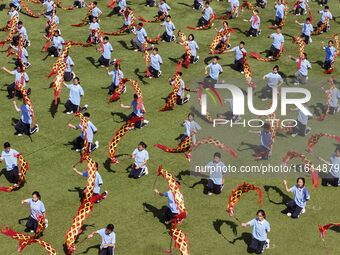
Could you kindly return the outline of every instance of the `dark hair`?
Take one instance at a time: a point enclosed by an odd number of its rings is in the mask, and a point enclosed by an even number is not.
[[[254,10],[255,13],[259,13],[259,10]]]
[[[79,76],[78,78],[77,76],[72,79],[75,80],[75,79],[79,81],[78,82],[80,81]]]
[[[211,2],[207,1],[204,3],[210,5],[210,3]]]
[[[106,36],[102,39],[105,40],[109,40],[109,38],[110,37]]]
[[[223,24],[226,24],[228,27],[229,25],[227,21],[223,21]]]
[[[138,95],[136,94],[134,94],[133,97],[134,99],[138,99]]]
[[[154,48],[153,49],[153,50],[158,52],[158,48],[156,47]]]
[[[264,218],[266,218],[266,214],[264,210],[261,209],[257,211],[256,215],[258,215],[260,212]]]
[[[306,21],[310,21],[311,20],[309,16],[308,18],[307,16]]]
[[[194,113],[190,113],[189,112],[188,117],[192,116],[194,118],[195,117]]]
[[[167,15],[167,17],[171,19],[172,18],[171,15]]]
[[[10,147],[10,143],[9,142],[5,142],[4,144],[4,148],[6,148]]]
[[[113,224],[109,224],[106,226],[106,230],[107,229],[111,231],[115,230],[114,229],[114,225]]]
[[[303,54],[305,58],[306,60],[307,58],[307,53],[304,52]]]
[[[193,34],[189,34],[188,39],[191,35],[192,39],[193,41],[194,39],[195,38]]]
[[[182,76],[183,73],[182,72],[178,72],[176,73],[180,76]]]
[[[240,44],[246,45],[245,44],[245,42],[244,41],[240,41],[239,45]]]
[[[329,9],[329,6],[325,6],[324,9]]]
[[[329,40],[328,43],[332,43],[333,44],[334,43],[333,40]]]
[[[279,66],[277,65],[276,64],[273,68],[273,71],[275,69],[279,70]]]
[[[24,22],[20,21],[19,20],[18,25],[22,25],[23,23]]]
[[[138,25],[142,27],[143,27],[143,23],[141,22],[139,22]]]
[[[219,60],[220,58],[220,57],[216,55],[212,57],[214,58],[212,59],[215,59]]]
[[[41,200],[41,196],[39,192],[38,191],[34,191],[32,194],[32,196],[35,195],[37,196],[39,200]]]
[[[147,146],[142,140],[138,145],[142,146],[145,150],[147,147]]]
[[[270,129],[270,124],[268,123],[264,123],[263,128],[263,129],[268,130]]]
[[[303,184],[303,188],[305,185],[305,178],[303,177],[298,177],[296,182],[299,182],[297,181],[302,180]]]
[[[93,4],[96,5],[98,4],[97,1],[94,1]]]
[[[214,154],[214,158],[215,157],[221,158],[221,153],[219,152],[215,152]]]
[[[335,152],[340,152],[340,146],[338,146],[337,148],[336,146]]]
[[[90,117],[90,113],[86,112],[83,114],[83,116],[88,117]]]

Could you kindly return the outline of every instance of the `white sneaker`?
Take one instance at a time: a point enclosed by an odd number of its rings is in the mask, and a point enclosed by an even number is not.
[[[286,214],[288,215],[286,216],[291,217],[292,214],[290,212]]]
[[[149,121],[144,119],[143,123],[144,122],[146,124],[150,123],[149,122]]]
[[[300,85],[300,83],[296,82],[293,84],[296,86]]]
[[[269,249],[270,247],[270,239],[267,239],[265,243],[265,249]]]
[[[18,138],[19,137],[23,135],[20,133],[17,134]]]
[[[295,137],[297,136],[297,133],[295,133],[290,136]]]
[[[96,150],[97,149],[99,148],[99,141],[95,141]]]
[[[301,214],[304,214],[306,211],[304,207],[301,212]]]
[[[77,149],[74,151],[79,152],[81,151],[81,149]]]
[[[135,49],[132,51],[137,52],[138,52],[138,49]]]
[[[212,192],[208,192],[208,194],[210,197],[213,193]]]
[[[67,115],[73,114],[73,111],[69,111],[71,112],[66,112]]]
[[[84,107],[85,108],[87,109],[88,108],[88,104],[85,104]]]
[[[146,166],[144,170],[144,175],[148,175],[149,171],[148,173],[148,168]]]
[[[269,99],[267,98],[262,98],[261,101],[267,101]]]
[[[187,94],[186,97],[188,100],[189,101],[191,96],[189,95],[191,94]]]

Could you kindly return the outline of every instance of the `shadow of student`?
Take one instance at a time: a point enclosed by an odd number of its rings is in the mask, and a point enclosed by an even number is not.
[[[69,192],[77,192],[80,200],[81,203],[84,196],[84,188],[79,187],[75,187],[72,189],[68,189]]]
[[[58,108],[60,103],[60,98],[57,99],[57,104],[55,104],[54,98],[52,101],[50,105],[49,111],[51,115],[52,118],[55,118],[56,113],[58,112]]]
[[[111,112],[111,116],[114,118],[114,122],[117,123],[122,123],[126,121],[127,117],[127,115],[121,112]],[[115,116],[118,116],[120,120],[121,121],[116,121],[115,118]]]
[[[176,177],[178,180],[182,180],[182,176],[190,176],[190,171],[188,170],[183,170],[179,172],[176,176]]]
[[[191,8],[194,6],[183,2],[180,2],[177,4],[181,5]]]
[[[238,148],[237,151],[239,151],[252,150],[254,154],[256,154],[260,152],[261,151],[261,147],[260,145],[256,145],[248,143],[241,141],[243,142],[241,142],[239,147],[243,146],[247,146],[247,148],[242,149]]]
[[[148,203],[145,202],[141,205],[143,205],[143,208],[146,213],[152,213],[154,218],[158,218],[159,222],[166,226],[166,227],[170,227],[164,222],[164,213],[168,207],[164,206],[160,209],[158,209],[152,205]]]
[[[96,245],[95,245],[88,247],[84,252],[83,250],[82,254],[87,254],[90,250],[94,249],[99,251],[100,247],[100,245],[98,244]]]
[[[15,118],[11,118],[11,125],[14,126],[19,122],[19,119]]]
[[[226,239],[227,239],[223,234],[221,230],[221,227],[225,224],[229,226],[231,228],[234,235],[237,236],[237,227],[238,225],[232,221],[227,220],[215,219],[217,220],[213,221],[213,226],[216,232],[221,235]]]
[[[119,40],[118,43],[125,49],[130,50],[130,49],[125,41],[121,40]]]
[[[281,205],[287,203],[290,199],[290,197],[286,194],[279,188],[276,186],[266,185],[265,184],[264,189],[268,197],[269,202],[277,205]],[[281,198],[282,199],[281,202],[276,202],[271,199],[270,198],[270,190],[272,190],[279,194],[279,195]]]
[[[203,194],[207,194],[206,195],[208,194],[208,189],[207,185],[208,183],[208,179],[206,178],[201,178],[201,179],[190,186],[191,189],[193,189],[198,185],[202,185],[203,187]]]
[[[314,116],[318,117],[323,113],[324,113],[326,109],[325,110],[325,106],[321,103],[317,103],[315,104],[310,106],[311,110],[312,108],[313,114]]]
[[[243,240],[247,246],[250,243],[252,239],[252,234],[247,232],[243,232],[240,237],[235,238],[231,241],[228,242],[231,244],[235,244],[236,241]]]
[[[146,75],[145,77],[145,72],[143,72],[143,75],[139,73],[141,73],[139,68],[136,68],[134,71],[135,75],[139,78],[137,79],[140,80],[144,85],[149,84],[146,80],[145,82]]]
[[[92,57],[86,57],[86,61],[87,59],[94,67],[99,68],[99,65],[97,65],[95,59]]]

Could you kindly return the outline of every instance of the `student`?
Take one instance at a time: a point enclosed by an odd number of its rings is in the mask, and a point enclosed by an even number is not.
[[[324,8],[325,9],[318,12],[322,15],[320,20],[317,24],[318,27],[321,27],[326,21],[327,19],[328,21],[328,25],[324,30],[323,32],[326,32],[330,30],[330,20],[334,19],[333,18],[333,17],[329,9],[329,6],[326,5]]]
[[[288,188],[286,179],[283,181],[285,188],[287,192],[293,192],[295,198],[287,203],[286,202],[287,210],[287,216],[291,217],[294,219],[298,219],[301,214],[305,213],[306,209],[306,204],[309,199],[310,201],[310,196],[309,192],[305,186],[305,180],[303,177],[299,177],[298,179],[297,177],[297,184],[293,186],[290,188]]]
[[[21,8],[21,5],[20,4],[21,0],[12,0],[10,4],[10,6],[14,5],[15,8],[18,12]]]
[[[16,84],[19,83],[23,85],[23,87],[26,87],[26,83],[30,82],[29,81],[29,78],[27,74],[23,69],[21,65],[18,65],[15,70],[11,71],[5,67],[0,68],[5,71],[7,73],[15,76],[15,81],[9,85],[7,86],[8,98],[11,99],[15,96],[17,95],[17,96],[21,97],[21,93],[19,93],[16,89]]]
[[[185,131],[181,138],[182,141],[186,139],[186,138],[190,136],[191,137],[192,145],[195,145],[196,143],[196,134],[201,130],[202,130],[201,126],[193,119],[195,118],[194,113],[189,113],[187,119],[182,124],[185,129]]]
[[[29,198],[21,201],[21,205],[27,204],[29,205],[31,214],[30,215],[26,224],[26,228],[25,231],[28,232],[35,232],[38,226],[38,217],[43,217],[45,220],[45,224],[49,223],[48,222],[46,218],[46,210],[44,204],[41,200],[41,196],[39,192],[35,190],[32,194],[32,198]]]
[[[295,74],[295,80],[294,85],[297,86],[301,84],[306,84],[308,79],[308,70],[312,68],[311,64],[308,60],[307,57],[307,53],[304,52],[301,58],[295,58],[291,56],[288,57],[297,63],[297,66],[298,70]]]
[[[264,123],[264,124],[261,131],[255,131],[252,133],[258,133],[260,136],[260,143],[261,143],[255,157],[256,160],[268,160],[272,152],[271,149],[273,141],[272,137],[271,128],[271,124],[269,123]]]
[[[224,47],[224,46],[227,42],[227,38],[230,37],[229,26],[228,22],[227,21],[223,21],[223,26],[220,30],[216,29],[215,30],[220,33],[222,32],[226,32],[226,33],[223,37],[220,42],[216,47],[215,50],[218,50]],[[229,43],[226,48],[226,49],[230,49],[231,48],[231,44]]]
[[[73,84],[68,85],[68,84],[64,82],[64,86],[68,88],[70,90],[69,97],[68,101],[65,103],[66,113],[66,114],[70,114],[79,112],[80,108],[80,105],[81,97],[85,96],[84,95],[84,91],[80,84],[80,81],[78,77],[75,77],[73,80]]]
[[[51,16],[53,11],[54,6],[54,2],[51,0],[47,0],[45,1],[44,1],[42,5],[46,7],[46,13],[45,11],[44,15],[49,16]]]
[[[149,154],[147,150],[146,152],[147,145],[143,142],[141,141],[138,145],[138,147],[133,151],[131,156],[134,160],[134,162],[132,165],[131,170],[128,176],[130,178],[138,179],[139,178],[143,176],[148,174],[147,162],[149,159]]]
[[[199,19],[198,23],[198,27],[202,27],[208,25],[211,19],[214,14],[213,10],[210,6],[210,2],[208,1],[205,2],[205,7],[203,8],[202,13],[203,14],[201,18]]]
[[[166,2],[166,0],[160,0],[159,6],[158,17],[169,16],[169,12],[171,8],[170,7]]]
[[[28,58],[29,56],[28,52],[25,47],[22,47],[21,52],[21,60],[19,57],[19,50],[18,46],[14,46],[10,44],[10,47],[16,51],[17,53],[16,55],[18,56],[15,62],[16,67],[19,66],[24,66],[26,70],[28,68],[29,68],[31,64],[28,62]]]
[[[150,62],[149,71],[151,74],[152,75],[148,78],[153,78],[151,77],[157,78],[161,76],[162,72],[160,69],[160,67],[163,63],[161,56],[158,53],[158,48],[156,47],[154,48],[153,49],[152,53],[150,56]]]
[[[103,193],[100,193],[101,187],[103,185],[103,181],[101,176],[98,171],[98,167],[99,167],[98,163],[96,161],[96,167],[97,169],[95,177],[93,193],[94,196],[101,196],[102,198],[101,200],[106,198],[108,194],[108,191],[104,191]],[[82,172],[78,171],[75,167],[73,167],[73,171],[77,173],[79,175],[86,178],[89,178],[88,172],[87,168],[86,170]],[[84,195],[86,190],[84,188],[82,195]],[[81,197],[84,198],[84,196]],[[100,200],[96,201],[99,202],[99,201]]]
[[[227,52],[234,52],[235,56],[234,57],[234,69],[243,74],[244,68],[244,63],[245,57],[247,53],[247,52],[244,47],[245,43],[244,41],[241,41],[238,46],[236,46],[233,48],[226,51]]]
[[[70,57],[68,52],[67,51],[64,61],[66,64],[66,68],[64,74],[64,81],[68,82],[72,80],[74,77],[75,76],[72,70],[72,68],[74,65],[74,63],[71,57]]]
[[[277,88],[277,89],[283,84],[283,80],[280,74],[279,73],[279,66],[277,65],[276,64],[273,68],[272,72],[269,73],[263,76],[263,80],[265,80],[267,84],[263,90],[262,97],[262,101],[266,101],[268,99],[272,99],[273,92],[273,88]]]
[[[87,40],[87,43],[91,42],[93,44],[97,44],[99,42],[98,37],[98,31],[100,30],[100,26],[98,22],[96,17],[95,16],[92,20],[92,21],[89,26],[90,33]]]
[[[276,33],[272,33],[268,38],[272,38],[273,40],[272,44],[270,48],[267,52],[267,57],[272,58],[274,57],[275,58],[279,57],[283,49],[284,43],[284,37],[281,32],[281,28],[278,27],[276,30]]]
[[[28,34],[26,29],[23,25],[23,22],[21,21],[19,21],[17,25],[17,31],[19,35],[21,35],[24,47],[26,47],[30,46],[30,44]],[[19,37],[18,35],[13,37],[12,45],[17,46],[18,46]]]
[[[97,18],[98,22],[99,21],[99,17],[102,15],[102,11],[97,7],[98,4],[95,0],[92,4],[93,7],[91,11],[91,15],[89,15],[89,22],[91,23],[93,20],[93,18]]]
[[[171,17],[169,14],[166,18],[166,20],[160,25],[165,27],[165,31],[162,36],[162,41],[170,42],[175,40],[174,32],[176,28],[175,27],[174,23],[172,22]]]
[[[196,10],[202,9],[204,5],[204,0],[194,0],[193,9]]]
[[[126,0],[118,0],[117,6],[115,8],[114,6],[113,12],[114,14],[118,14],[118,16],[122,16],[126,9],[127,3],[126,5]]]
[[[156,5],[156,0],[146,0],[146,5],[144,6],[149,7],[155,7]]]
[[[144,28],[144,24],[140,22],[136,27],[136,36],[135,38],[131,40],[132,48],[133,46],[134,51],[139,51],[137,50],[144,51],[144,43],[145,43],[147,38],[147,34]]]
[[[13,101],[13,104],[16,111],[21,113],[21,117],[19,121],[16,123],[15,128],[16,132],[14,134],[18,136],[22,136],[24,134],[29,136],[37,132],[39,132],[39,128],[38,124],[31,128],[32,120],[32,114],[29,107],[26,103],[24,99],[22,104],[19,109],[17,106],[16,101]]]
[[[340,96],[340,92],[338,88],[337,87],[333,87],[335,88],[331,89],[331,96],[330,105],[329,114],[334,114],[340,110],[338,104]],[[328,92],[330,91],[326,91],[326,93]]]
[[[324,159],[320,157],[318,157],[320,161],[321,161],[327,165],[328,167],[328,172],[322,179],[322,185],[324,186],[328,186],[339,187],[340,185],[340,146],[339,146],[335,149],[335,153],[331,156],[329,161],[327,161]],[[323,166],[322,169],[323,170],[324,170]]]
[[[294,127],[293,132],[291,136],[294,137],[298,136],[296,135],[302,136],[306,136],[311,130],[311,128],[307,126],[308,122],[308,116],[304,114],[301,110],[299,110],[298,115],[297,121],[297,125]],[[297,110],[297,108],[295,109],[290,109],[293,110]]]
[[[251,23],[251,26],[248,32],[247,33],[250,37],[255,36],[253,37],[257,37],[260,33],[261,32],[260,27],[260,17],[258,15],[259,11],[258,10],[254,10],[253,12],[253,16],[248,20],[244,20]]]
[[[329,40],[331,41],[328,41],[328,45],[326,46],[324,45],[324,41],[322,41],[322,47],[325,51],[326,54],[325,59],[323,64],[323,68],[326,70],[329,70],[333,68],[332,66],[337,53],[337,49],[333,46],[333,40]]]
[[[17,17],[19,20],[19,12],[16,10],[16,6],[12,4],[10,4],[10,8],[8,12],[9,18],[12,19],[13,17]]]
[[[95,235],[93,234],[97,234],[101,236],[102,240],[100,247],[99,255],[114,255],[115,246],[116,240],[116,235],[114,231],[114,225],[112,224],[108,224],[106,227],[99,230],[92,232],[89,236],[88,234],[87,238],[90,239]]]
[[[208,75],[205,79],[205,84],[210,85],[215,85],[218,81],[220,73],[224,72],[220,64],[218,64],[219,57],[218,56],[214,56],[211,63],[205,67],[205,74]],[[208,70],[209,68],[209,72],[208,74]]]
[[[124,13],[124,23],[122,27],[120,28],[123,29],[127,27],[129,27],[128,33],[133,33],[137,32],[135,30],[135,26],[131,26],[132,24],[133,12],[131,8],[129,7],[127,7]]]
[[[228,0],[229,4],[230,2],[230,7],[228,8],[226,12],[230,16],[231,20],[232,18],[236,18],[238,17],[239,1],[240,0]]]
[[[267,0],[256,0],[256,5],[254,6],[259,7],[261,8],[264,9],[266,8],[268,3],[267,4]]]
[[[164,217],[164,223],[167,225],[174,221],[179,213],[179,211],[175,202],[174,194],[169,190],[163,193],[160,192],[156,189],[154,189],[154,191],[157,195],[168,198],[168,205],[165,212]]]
[[[312,42],[311,35],[314,29],[311,23],[311,21],[309,17],[307,17],[305,23],[300,23],[297,21],[294,22],[301,26],[302,26],[301,36],[300,37],[304,39],[305,44],[308,44]]]
[[[54,21],[54,29],[57,30],[60,23],[59,18],[56,14],[56,10],[54,10],[54,15],[50,16],[44,16],[48,19],[47,20],[45,27],[45,36],[44,36],[46,40],[50,39],[48,38],[50,30],[51,25]],[[53,31],[52,33],[54,33]]]
[[[295,15],[300,16],[298,15],[303,15],[307,12],[306,9],[306,5],[305,0],[299,0],[295,9]]]
[[[208,163],[207,166],[210,175],[207,186],[208,188],[208,195],[216,194],[220,194],[223,188],[224,184],[225,165],[221,160],[221,153],[217,152],[215,152],[213,158],[213,160]]]
[[[194,36],[193,34],[189,34],[187,42],[189,46],[191,53],[191,58],[190,63],[194,64],[198,62],[199,58],[199,56],[197,54],[197,50],[199,50],[199,47],[195,40]],[[186,58],[186,54],[185,54],[181,57],[184,59]]]
[[[48,50],[49,55],[52,57],[58,57],[61,52],[62,52],[63,44],[65,43],[64,39],[60,36],[60,32],[59,30],[55,30],[52,39],[52,45]]]
[[[122,80],[123,80],[124,76],[123,72],[121,71],[120,66],[118,63],[115,63],[114,68],[115,66],[115,69],[111,71],[109,71],[106,73],[110,76],[112,76],[112,82],[110,86],[109,85],[109,90],[108,94],[111,95],[113,94],[115,90],[119,85]],[[124,86],[123,93],[127,92],[126,91],[126,86]]]
[[[252,238],[248,246],[248,253],[252,253],[261,254],[265,251],[264,250],[269,248],[269,245],[270,241],[267,237],[267,235],[270,231],[270,225],[268,221],[266,219],[266,215],[265,211],[261,209],[257,211],[256,216],[257,214],[257,217],[246,223],[241,223],[242,227],[249,227],[249,226],[253,227]]]
[[[18,160],[19,152],[12,148],[9,142],[5,142],[4,145],[4,149],[1,154],[0,159],[0,163],[5,160],[6,167],[7,175],[6,175],[9,182],[14,184],[15,187],[18,186],[19,178],[20,175],[18,167]]]
[[[107,36],[106,35],[103,39],[103,50],[102,54],[98,60],[100,66],[102,67],[106,67],[110,66],[111,56],[113,50],[112,46],[109,41],[109,37]]]
[[[185,96],[185,90],[186,88],[185,83],[182,78],[182,72],[179,72],[176,74],[180,76],[180,86],[177,93],[176,103],[179,105],[182,105],[188,102],[190,98],[190,96],[189,94]],[[175,86],[176,81],[174,76],[173,78],[169,78],[169,83],[171,86]]]
[[[95,143],[93,143],[93,140],[94,136],[97,132],[98,131],[95,125],[91,122],[90,118],[90,114],[87,112],[86,111],[83,115],[87,120],[87,139],[89,144],[89,148],[88,148],[90,153],[99,148],[99,141],[95,141]],[[69,128],[77,130],[80,129],[82,130],[81,136],[77,137],[74,142],[75,147],[77,152],[79,152],[83,149],[84,145],[84,140],[85,138],[83,126],[80,124],[76,126],[72,124],[69,123],[68,126]]]
[[[285,6],[282,2],[282,0],[278,0],[278,2],[276,3],[274,8],[276,13],[275,14],[274,26],[280,26],[282,21],[284,17],[285,10]]]
[[[73,6],[77,8],[81,8],[85,7],[85,3],[84,0],[75,0],[73,4]]]
[[[145,108],[141,98],[138,98],[138,95],[136,94],[133,95],[133,100],[131,103],[131,105],[127,105],[121,104],[121,107],[127,109],[131,109],[132,107],[132,113],[127,116],[126,121],[134,120],[138,120],[135,123],[135,127],[138,128],[142,128],[146,126],[146,125],[150,122],[144,119]]]

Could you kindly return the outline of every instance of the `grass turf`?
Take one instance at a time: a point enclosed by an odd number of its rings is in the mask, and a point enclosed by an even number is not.
[[[106,104],[107,91],[103,88],[111,83],[104,69],[93,67],[87,57],[97,59],[100,55],[92,48],[72,47],[70,54],[75,63],[74,70],[80,78],[86,94],[81,103],[88,103],[93,122],[99,129],[96,137],[101,143],[100,149],[94,152],[93,157],[100,165],[100,172],[104,180],[103,190],[109,190],[109,198],[96,206],[90,218],[85,221],[86,231],[78,240],[83,240],[85,235],[111,222],[115,224],[117,236],[116,254],[161,254],[169,244],[168,230],[159,220],[161,210],[166,204],[166,200],[155,196],[152,189],[156,169],[160,163],[175,175],[182,174],[182,189],[189,214],[182,227],[189,237],[191,254],[245,254],[246,242],[250,238],[251,229],[242,229],[236,221],[228,216],[225,211],[228,196],[232,190],[243,178],[227,178],[222,195],[209,197],[202,194],[203,186],[190,187],[197,179],[184,174],[190,167],[182,155],[169,154],[152,147],[156,143],[161,143],[174,147],[178,144],[174,139],[182,130],[180,124],[189,111],[189,106],[180,107],[176,106],[174,111],[163,113],[156,112],[165,103],[162,99],[171,91],[166,79],[175,72],[175,64],[167,58],[179,57],[184,51],[182,46],[172,43],[162,43],[159,48],[164,61],[162,78],[154,80],[145,79],[145,84],[141,83],[147,113],[146,118],[151,121],[147,128],[127,133],[118,146],[118,153],[130,153],[141,139],[147,143],[151,159],[149,163],[150,175],[139,180],[129,180],[125,169],[130,163],[127,159],[109,169],[103,165],[107,158],[107,145],[112,135],[122,124],[115,113],[129,114],[129,110],[122,110],[118,103]],[[8,225],[21,232],[25,227],[18,224],[18,219],[28,216],[28,208],[20,206],[20,200],[29,197],[32,191],[39,190],[47,210],[49,225],[43,238],[56,248],[58,253],[62,253],[65,234],[79,205],[78,194],[71,190],[85,185],[85,180],[73,173],[72,166],[80,157],[66,144],[80,133],[67,128],[67,123],[73,118],[62,114],[62,104],[54,119],[49,111],[53,96],[52,90],[48,88],[51,81],[45,78],[50,71],[55,58],[42,59],[46,56],[40,50],[44,43],[42,36],[45,20],[31,18],[21,14],[32,44],[29,50],[32,67],[28,71],[33,101],[41,131],[33,137],[33,143],[26,137],[13,136],[14,129],[10,124],[12,118],[19,118],[6,96],[6,91],[0,91],[1,101],[0,141],[10,141],[13,147],[22,153],[29,162],[31,167],[25,187],[17,192],[0,194],[1,208],[0,221],[2,226]],[[273,190],[264,193],[262,208],[266,210],[272,229],[270,236],[272,247],[266,254],[324,254],[324,248],[318,234],[317,224],[338,221],[339,204],[337,200],[338,189],[320,187],[318,191],[313,190],[308,179],[307,184],[311,192],[312,200],[308,203],[307,212],[299,220],[294,221],[280,213],[283,208],[281,196]],[[183,79],[192,86],[199,76],[203,76],[203,59],[208,57],[209,45],[216,33],[212,29],[205,31],[188,31],[186,25],[195,25],[200,15],[189,7],[191,1],[171,2],[172,14],[176,27],[188,34],[193,32],[200,47],[200,62],[184,71]],[[309,107],[326,101],[318,87],[327,79],[317,61],[322,61],[324,57],[320,42],[329,38],[332,33],[339,30],[339,23],[331,22],[332,32],[313,37],[313,43],[305,48],[313,67],[309,76],[321,82],[308,85],[313,95]],[[123,60],[122,69],[126,77],[138,79],[134,70],[144,71],[143,54],[125,50],[124,43],[129,44],[132,34],[109,38],[114,48],[113,57]],[[262,22],[262,35],[258,38],[247,38],[241,33],[232,34],[232,46],[245,39],[248,52],[265,50],[272,41],[265,37],[274,31],[266,28],[274,14],[272,2],[267,9],[259,11]],[[89,26],[78,28],[70,27],[84,17],[86,10],[65,11],[58,9],[63,39],[86,41]],[[287,150],[293,149],[303,152],[308,138],[297,138],[278,137],[270,163],[280,164],[280,159]],[[254,144],[259,144],[258,137],[249,134],[245,128],[230,129],[218,138],[236,149],[242,140]],[[251,193],[244,196],[236,207],[236,216],[243,221],[253,218],[258,207],[256,195]],[[297,55],[297,48],[286,35],[286,51],[278,62],[283,72],[289,75],[295,72],[296,65],[288,60],[288,55]],[[339,129],[339,115],[327,118],[324,122],[310,121],[313,132],[325,132],[337,134]],[[109,12],[105,1],[99,1],[99,6],[104,12],[100,25],[104,31],[116,31],[122,23],[119,17],[105,17]],[[255,77],[260,77],[271,70],[273,63],[264,63],[249,58]],[[234,165],[255,164],[250,151],[242,151],[236,161],[224,155],[224,161]],[[143,0],[129,3],[138,15],[151,18],[158,9],[144,7]],[[75,253],[97,254],[98,238],[81,243]],[[262,178],[250,179],[246,177],[248,182],[261,186],[268,185],[276,186],[283,190],[281,178]],[[315,149],[320,156],[327,157],[334,151],[334,142],[324,138]],[[1,254],[14,254],[17,243],[2,235],[0,239]],[[337,254],[340,249],[336,242],[338,237],[331,230],[325,240],[330,254]],[[294,24],[295,17],[289,14],[283,33],[297,36],[300,32],[300,27]],[[231,20],[229,24],[244,31],[249,26],[241,19],[251,17],[247,9],[237,20]],[[225,65],[221,80],[236,77],[243,83],[244,77]],[[146,29],[151,38],[164,31],[158,24],[147,24]],[[24,250],[23,254],[46,254],[40,247],[33,245]],[[213,2],[212,6],[219,14],[225,10],[226,2]],[[2,52],[0,64],[13,68],[12,61]],[[232,63],[234,56],[223,54],[220,63],[226,65]],[[1,72],[1,85],[9,84],[14,78]],[[128,87],[128,93],[122,96],[122,102],[128,105],[132,96],[132,88]],[[313,1],[311,5],[315,24],[319,16],[316,12],[320,7]],[[331,10],[334,16],[340,15],[335,3],[330,2]],[[157,184],[160,190],[166,190],[165,180],[159,178]],[[7,21],[5,8],[0,13],[2,26]],[[64,89],[61,96],[62,103],[67,100],[68,93]],[[35,11],[41,10],[38,5],[28,4]],[[2,175],[0,184],[5,187],[7,183]],[[64,6],[70,5],[72,1],[64,1]],[[215,27],[219,27],[221,21],[215,21]],[[2,32],[0,38],[5,38],[7,34]],[[288,178],[291,185],[295,178]],[[295,118],[296,113],[291,113],[290,117]],[[71,123],[78,123],[75,118]],[[216,148],[211,148],[212,155]],[[210,154],[205,160],[210,161]],[[299,17],[300,22],[305,18]]]

